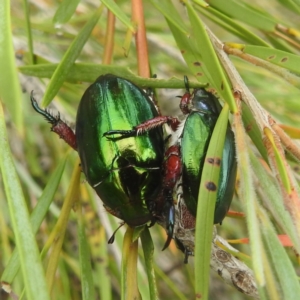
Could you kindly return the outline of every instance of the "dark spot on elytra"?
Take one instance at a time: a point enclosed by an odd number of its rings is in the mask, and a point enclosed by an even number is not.
[[[222,277],[222,270],[218,269],[218,275]]]
[[[196,296],[195,294],[196,299],[201,299],[202,297],[202,295],[197,293]]]
[[[275,58],[277,56],[274,55],[272,55],[267,58],[270,60],[271,60]]]
[[[201,63],[199,62],[194,62],[194,64],[193,62],[194,66],[201,66]]]
[[[185,53],[185,50],[183,50],[179,51],[183,54]]]
[[[214,182],[210,181],[211,182],[207,182],[206,181],[205,186],[209,191],[215,192],[217,189],[217,187]]]
[[[282,64],[283,63],[287,61],[288,59],[289,58],[285,57],[281,59]]]
[[[224,88],[224,84],[222,80],[221,86],[221,90],[225,89]]]
[[[203,73],[199,72],[195,74],[197,75],[195,76],[203,76]]]

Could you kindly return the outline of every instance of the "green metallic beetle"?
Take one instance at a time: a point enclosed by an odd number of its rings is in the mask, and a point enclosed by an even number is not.
[[[164,203],[171,206],[170,196],[180,180],[183,192],[182,196],[190,212],[195,216],[197,209],[198,194],[204,161],[208,148],[213,130],[220,113],[221,107],[216,97],[211,93],[203,89],[195,89],[192,95],[189,91],[187,77],[185,77],[187,92],[181,97],[180,107],[182,111],[186,116],[185,120],[178,126],[178,122],[171,117],[167,116],[160,116],[135,126],[130,130],[113,130],[105,134],[108,135],[117,133],[124,137],[138,136],[142,133],[149,132],[165,123],[174,124],[178,127],[174,134],[170,143],[171,147],[167,150],[164,165],[164,179],[163,189],[166,196]],[[228,125],[223,151],[223,157],[220,162],[221,168],[215,211],[214,224],[221,223],[225,216],[231,203],[234,191],[237,165],[236,166],[234,135]],[[170,213],[166,217],[168,221],[166,225],[173,226],[175,217],[174,211],[169,209],[164,212]]]
[[[162,180],[161,168],[163,160],[164,139],[162,129],[158,128],[137,138],[132,137],[125,139],[112,138],[108,139],[103,137],[104,133],[115,128],[131,129],[133,124],[138,124],[159,115],[156,109],[148,95],[132,83],[124,79],[109,74],[100,77],[85,91],[78,108],[76,124],[76,135],[77,147],[81,162],[83,171],[90,185],[95,189],[108,211],[124,221],[131,226],[139,226],[155,219],[157,206],[157,198],[161,188]]]
[[[164,142],[162,128],[157,128],[140,136],[126,139],[111,137],[107,138],[102,135],[106,132],[116,128],[131,129],[133,125],[144,122],[159,115],[154,103],[146,93],[128,80],[109,74],[100,76],[85,92],[78,107],[76,123],[76,134],[71,130],[69,126],[58,117],[54,117],[46,110],[42,110],[31,95],[33,108],[45,117],[53,125],[51,130],[55,132],[79,153],[82,169],[89,183],[95,190],[103,202],[106,210],[126,223],[131,226],[140,226],[149,222],[154,223],[160,217],[163,204],[160,195],[162,183],[162,167],[164,156]]]
[[[197,209],[198,194],[205,157],[207,152],[213,130],[221,110],[221,107],[216,97],[212,94],[203,89],[196,89],[191,96],[191,109],[184,123],[180,136],[180,141],[182,165],[182,181],[183,199],[190,212],[195,216]],[[237,166],[235,155],[235,147],[234,136],[229,125],[226,132],[223,153],[223,158],[218,162],[221,168],[215,209],[214,222],[216,224],[222,222],[230,206],[234,192]]]

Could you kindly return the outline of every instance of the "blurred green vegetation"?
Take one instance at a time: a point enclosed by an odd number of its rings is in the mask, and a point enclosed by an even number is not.
[[[77,154],[49,130],[49,124],[33,111],[30,102],[31,90],[38,102],[49,106],[54,116],[59,111],[62,118],[72,125],[75,121],[77,106],[86,88],[101,74],[110,72],[146,86],[148,81],[138,77],[136,46],[131,30],[136,25],[130,22],[132,13],[130,1],[103,1],[103,7],[98,9],[100,3],[88,1],[43,1],[29,2],[16,0],[0,2],[0,30],[2,37],[0,44],[0,96],[4,114],[0,113],[1,129],[0,230],[0,278],[12,287],[12,295],[23,295],[22,299],[119,299],[121,292],[121,275],[122,244],[125,228],[120,229],[113,244],[107,246],[107,241],[121,222],[108,214],[95,194],[85,181],[84,176],[73,182],[71,178],[78,168]],[[299,1],[260,1],[209,1],[210,7],[203,1],[187,1],[147,0],[143,4],[151,72],[158,75],[158,81],[152,85],[160,88],[156,90],[158,102],[164,114],[178,114],[179,95],[183,94],[183,75],[187,75],[194,84],[199,80],[199,86],[207,85],[218,92],[222,102],[229,102],[226,92],[232,97],[230,80],[226,76],[227,92],[221,89],[222,72],[216,68],[222,64],[210,60],[212,53],[202,46],[208,43],[191,22],[191,10],[222,42],[265,47],[269,55],[275,49],[283,51],[290,60],[295,56],[299,64],[300,34]],[[246,179],[239,173],[236,195],[233,200],[231,210],[245,212],[249,217],[248,200],[244,195],[243,180],[251,180],[256,199],[251,199],[261,234],[250,228],[253,224],[242,219],[226,218],[221,226],[217,226],[218,234],[226,239],[239,239],[257,234],[254,241],[262,248],[257,252],[252,245],[234,245],[237,249],[251,257],[261,299],[296,299],[300,288],[298,283],[299,265],[296,253],[300,251],[294,239],[295,251],[270,242],[267,235],[289,233],[299,240],[299,228],[291,223],[284,227],[276,214],[272,210],[273,202],[269,195],[276,195],[281,203],[286,203],[282,195],[277,173],[268,169],[254,143],[245,135],[250,155],[255,154]],[[295,64],[276,65],[277,74],[265,64],[262,68],[234,56],[229,56],[245,83],[261,105],[278,123],[291,126],[299,139],[300,94]],[[154,244],[154,268],[159,299],[195,299],[194,257],[190,257],[187,265],[183,264],[184,254],[172,243],[165,252],[160,251],[167,235],[162,227],[155,225],[150,230]],[[251,299],[230,285],[226,285],[215,271],[210,271],[209,299]],[[109,67],[103,61],[105,49],[108,12],[107,6],[116,14],[112,60]],[[139,248],[138,285],[143,299],[150,299],[148,281],[142,250]],[[299,160],[287,154],[295,194],[299,189]],[[69,211],[62,209],[67,200],[67,192],[72,193]],[[195,60],[203,62],[202,77],[194,64]],[[261,178],[256,172],[255,161],[263,165]],[[254,264],[262,261],[262,274],[258,274]],[[0,299],[6,299],[4,291],[8,286],[3,284]],[[16,246],[21,247],[19,251],[20,263],[15,253]],[[57,242],[64,231],[61,248]],[[57,261],[57,269],[51,270],[51,264]],[[293,81],[286,78],[289,74],[297,78]],[[34,236],[30,230],[29,215],[31,219]],[[264,187],[261,180],[266,180],[268,186]],[[51,295],[45,286],[52,287]]]

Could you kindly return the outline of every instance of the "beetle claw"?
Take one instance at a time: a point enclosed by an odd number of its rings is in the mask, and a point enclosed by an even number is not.
[[[146,226],[149,228],[150,228],[155,225],[156,221],[154,220],[152,220],[149,225]]]
[[[137,134],[136,130],[111,130],[104,133],[103,132],[103,137],[105,137],[109,140],[116,141],[116,140],[120,140],[125,138],[132,137],[136,136]],[[120,135],[116,137],[109,137],[112,135]]]
[[[173,237],[174,228],[175,218],[175,209],[173,205],[170,208],[169,206],[168,212],[166,228],[167,228],[167,234],[168,236],[164,246],[162,250],[163,251],[169,246]]]
[[[172,239],[172,235],[168,235],[168,236],[163,248],[162,249],[163,252],[167,247],[168,249],[168,247],[170,244]]]

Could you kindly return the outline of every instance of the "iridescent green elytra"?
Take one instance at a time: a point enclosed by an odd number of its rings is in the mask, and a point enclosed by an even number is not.
[[[162,128],[157,128],[140,136],[125,138],[105,138],[103,134],[116,128],[130,130],[134,126],[159,115],[154,104],[146,93],[129,81],[112,75],[108,74],[98,78],[86,91],[82,98],[77,112],[76,129],[76,139],[78,152],[80,156],[83,171],[89,183],[96,191],[108,211],[132,226],[138,226],[154,220],[158,203],[157,197],[161,188],[162,180],[161,168],[163,161],[164,142]]]
[[[221,107],[217,99],[210,93],[201,88],[195,91],[192,101],[193,108],[186,120],[183,128],[181,142],[182,164],[182,180],[183,198],[190,212],[194,215],[196,215],[199,188],[204,161],[212,133],[221,110]],[[220,173],[220,174],[214,220],[214,224],[222,222],[230,206],[234,192],[236,172],[235,146],[233,133],[228,126],[226,134]]]

